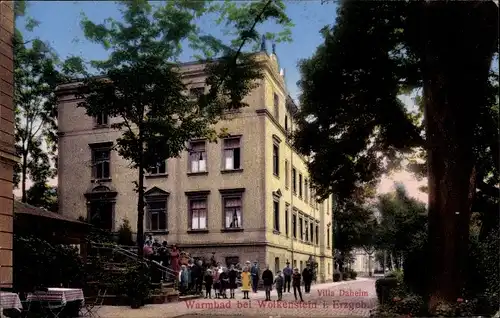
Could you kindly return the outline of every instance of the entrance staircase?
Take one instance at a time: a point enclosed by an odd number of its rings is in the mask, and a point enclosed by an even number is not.
[[[127,266],[136,265],[141,263],[147,266],[151,271],[151,287],[152,295],[149,302],[155,304],[182,300],[187,296],[180,296],[177,287],[177,274],[171,269],[155,261],[144,258],[140,259],[137,255],[137,247],[133,246],[123,246],[112,243],[99,243],[90,241],[87,258],[87,265],[99,263],[100,268],[106,272],[107,281],[98,281],[90,282],[88,287],[93,290],[106,289],[108,292],[104,303],[110,305],[118,305],[125,301],[126,296],[119,294],[121,291],[114,291],[112,282],[121,278],[126,270]]]

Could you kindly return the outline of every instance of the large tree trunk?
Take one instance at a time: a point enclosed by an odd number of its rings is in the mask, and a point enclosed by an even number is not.
[[[439,303],[454,302],[460,297],[466,274],[466,262],[469,233],[470,212],[475,188],[474,130],[478,122],[478,114],[484,102],[485,90],[493,52],[497,38],[498,17],[497,8],[493,2],[452,2],[430,1],[425,4],[424,11],[425,27],[423,31],[424,49],[421,53],[422,64],[428,163],[428,178],[429,196],[428,200],[430,265],[429,308],[433,312]]]

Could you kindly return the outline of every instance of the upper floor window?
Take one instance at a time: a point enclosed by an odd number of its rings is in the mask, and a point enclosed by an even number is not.
[[[279,176],[279,146],[277,143],[273,143],[273,173],[275,176]]]
[[[152,175],[163,175],[167,173],[167,161],[165,160],[161,160],[155,165],[149,169],[148,170],[149,174]]]
[[[289,130],[289,125],[288,121],[289,121],[287,114],[285,117],[285,130],[288,134]]]
[[[207,229],[207,198],[189,198],[190,230],[203,230]]]
[[[289,164],[288,160],[285,160],[285,188],[288,189],[289,187],[290,180],[289,179],[289,172],[290,174],[289,168]]]
[[[309,227],[308,225],[309,223],[306,219],[305,221],[305,240],[306,242],[309,241]]]
[[[147,230],[152,231],[162,231],[167,230],[167,199],[163,200],[147,200],[147,213],[146,226]]]
[[[276,198],[273,202],[273,217],[274,215],[273,222],[273,227],[274,231],[279,232],[280,230],[280,211],[279,202]]]
[[[275,92],[274,94],[274,115],[275,119],[279,121],[279,97]]]
[[[200,172],[207,172],[207,163],[206,142],[204,141],[190,142],[189,161],[189,171],[193,173]]]
[[[285,233],[288,238],[289,235],[289,219],[290,207],[287,203],[285,206]]]
[[[242,195],[236,196],[229,196],[223,198],[224,215],[225,224],[224,225],[226,229],[242,229]]]
[[[304,235],[303,218],[301,217],[299,217],[299,230],[300,240],[303,240],[304,239]]]
[[[309,199],[309,195],[308,190],[309,192],[309,186],[308,181],[306,178],[304,181],[304,194],[305,202],[307,203]]]
[[[108,148],[104,149],[92,149],[92,179],[110,179],[110,156],[111,150]]]
[[[327,243],[327,248],[330,248],[330,242],[332,238],[330,236],[330,229],[328,226],[327,233],[327,239],[326,237]]]
[[[312,221],[311,221],[309,225],[310,229],[309,227],[310,237],[310,242],[313,243],[314,241],[314,225]]]
[[[231,138],[229,139],[224,139],[224,143],[223,148],[224,146],[223,161],[223,170],[235,170],[241,168],[241,161],[240,138]]]
[[[292,189],[294,194],[298,193],[297,192],[297,182],[296,169],[294,168],[292,168]]]
[[[292,232],[293,238],[297,239],[297,215],[294,213],[292,216]]]
[[[316,225],[315,230],[315,241],[316,245],[319,245],[319,227],[320,226]]]
[[[109,124],[109,117],[106,112],[101,112],[100,114],[94,117],[94,121],[96,126],[104,126]]]
[[[302,174],[299,174],[299,197],[302,198],[302,194],[303,186],[302,186],[303,184],[302,183],[303,179]]]

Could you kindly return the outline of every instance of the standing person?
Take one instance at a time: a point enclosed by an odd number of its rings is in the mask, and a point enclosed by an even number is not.
[[[227,268],[223,268],[222,272],[221,272],[219,277],[220,283],[220,289],[219,293],[223,299],[227,299],[227,296],[226,291],[228,286],[229,280],[227,270]]]
[[[176,245],[175,244],[172,246],[172,250],[170,252],[170,261],[171,269],[176,273],[178,273],[180,269],[180,265],[179,261],[180,255],[180,251],[178,250]]]
[[[275,286],[277,291],[278,297],[278,301],[281,301],[282,299],[284,283],[284,279],[280,270],[276,274],[274,281]]]
[[[265,290],[266,297],[266,301],[271,301],[270,296],[274,279],[273,273],[272,272],[269,268],[269,265],[266,265],[266,269],[263,272],[262,277],[263,283]]]
[[[215,294],[215,298],[217,298],[218,299],[220,295],[220,290],[221,286],[219,276],[220,278],[220,273],[218,267],[214,267],[213,270],[213,287]]]
[[[310,293],[310,289],[312,281],[312,273],[311,269],[309,265],[307,265],[304,269],[302,273],[302,276],[304,283],[305,288],[305,292],[306,294]]]
[[[301,275],[298,268],[294,268],[294,271],[292,275],[292,283],[294,292],[295,300],[299,300],[297,298],[297,291],[299,295],[302,302],[303,300],[303,299],[301,291]]]
[[[256,261],[255,260],[254,264],[251,269],[252,285],[252,289],[254,293],[257,293],[259,277],[259,271],[258,262]]]
[[[292,268],[290,266],[290,262],[288,261],[286,262],[286,266],[283,270],[284,282],[284,291],[287,291],[288,293],[292,292],[290,290],[291,280],[293,272]]]
[[[195,288],[196,294],[202,294],[203,276],[203,265],[201,260],[198,260],[196,263],[196,267],[197,277],[195,283]]]
[[[205,298],[207,298],[207,297],[211,299],[211,293],[213,282],[213,275],[211,269],[207,269],[207,270],[204,277],[205,285],[206,294],[205,292]]]
[[[189,275],[188,268],[184,265],[182,265],[181,270],[179,274],[179,280],[180,284],[179,284],[181,295],[185,295],[187,293],[189,284]]]
[[[230,298],[233,299],[235,298],[235,290],[237,286],[236,285],[236,281],[238,274],[237,270],[236,270],[234,265],[231,265],[228,275],[229,280]]]
[[[241,290],[244,295],[243,299],[249,299],[249,292],[251,289],[251,275],[248,270],[248,267],[244,266],[243,271],[241,274],[241,285],[242,283]]]

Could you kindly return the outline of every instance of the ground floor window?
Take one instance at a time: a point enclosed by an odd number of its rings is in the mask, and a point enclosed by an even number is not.
[[[113,203],[105,201],[94,201],[90,203],[90,207],[89,211],[88,220],[89,223],[96,227],[104,230],[113,231],[114,226],[113,221]]]

